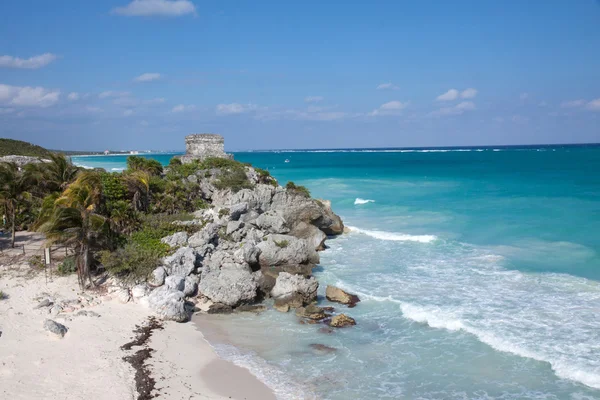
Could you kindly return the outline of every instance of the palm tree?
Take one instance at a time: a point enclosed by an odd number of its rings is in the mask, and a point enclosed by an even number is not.
[[[75,247],[76,253],[76,263],[80,287],[84,290],[86,280],[95,285],[91,277],[90,268],[92,256],[91,252],[108,237],[108,227],[107,218],[96,212],[102,198],[102,188],[100,175],[95,172],[86,171],[81,173],[75,181],[69,185],[59,198],[55,200],[53,212],[46,216],[45,220],[41,221],[37,230],[46,234],[49,243],[57,242]]]
[[[30,164],[26,167],[36,178],[40,186],[44,189],[46,193],[63,191],[70,183],[74,181],[81,169],[73,164],[70,159],[63,155],[54,153],[49,155],[50,162]]]
[[[0,201],[8,217],[8,221],[11,226],[11,245],[14,249],[15,244],[16,226],[16,218],[20,208],[25,202],[31,198],[30,190],[33,188],[33,180],[32,176],[27,169],[21,169],[15,162],[5,162],[0,164]]]
[[[142,170],[138,170],[124,175],[124,182],[132,198],[132,204],[135,211],[147,211],[150,203],[150,181],[151,175],[147,172]]]

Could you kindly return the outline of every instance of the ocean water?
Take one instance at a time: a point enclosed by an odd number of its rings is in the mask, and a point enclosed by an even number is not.
[[[321,296],[329,283],[357,293],[362,300],[355,308],[335,307],[356,319],[358,326],[326,333],[320,325],[300,324],[294,315],[269,311],[260,315],[222,316],[196,321],[200,325],[217,320],[221,334],[210,337],[219,355],[250,369],[283,399],[600,399],[600,173],[600,146],[532,146],[521,148],[422,149],[373,151],[265,152],[235,153],[236,159],[267,169],[284,184],[288,179],[308,187],[314,196],[331,200],[333,209],[340,214],[352,232],[328,241],[315,274],[319,278]],[[315,349],[316,343],[336,349],[329,352]],[[92,167],[90,157],[74,160]],[[321,297],[321,304],[331,305]]]

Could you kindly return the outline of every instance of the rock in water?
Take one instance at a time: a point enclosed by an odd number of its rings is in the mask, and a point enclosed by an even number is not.
[[[65,334],[66,334],[68,330],[67,327],[61,324],[49,319],[46,319],[43,325],[44,329],[47,331],[52,333],[61,338],[63,338]]]
[[[290,308],[290,305],[284,300],[281,301],[275,300],[274,305],[274,307],[277,311],[285,313],[289,312]]]
[[[310,344],[309,346],[318,353],[327,354],[333,353],[337,351],[338,350],[334,348],[323,344]]]
[[[178,322],[184,322],[188,320],[189,316],[185,308],[184,292],[172,289],[166,286],[162,286],[152,291],[148,297],[148,305],[156,314],[164,320],[172,320]]]
[[[334,316],[331,320],[329,324],[332,328],[333,327],[339,328],[349,326],[356,325],[356,321],[352,318],[343,314],[339,314],[341,315]]]
[[[277,278],[275,285],[271,291],[271,295],[279,305],[288,303],[291,308],[297,308],[309,304],[316,299],[318,284],[317,280],[313,277],[307,278],[301,275],[295,275],[285,272],[281,272]]]
[[[248,266],[228,262],[223,264],[220,269],[216,268],[207,271],[203,271],[202,277],[198,288],[199,292],[214,302],[223,304],[231,307],[235,307],[243,303],[248,303],[253,302],[257,295],[258,285],[261,275],[260,271],[253,274]]]
[[[350,294],[341,289],[337,288],[338,287],[328,285],[326,289],[326,298],[331,301],[336,302],[343,304],[349,305],[350,307],[354,307],[360,300],[357,295]]]
[[[187,244],[188,236],[189,235],[185,232],[178,232],[163,238],[160,241],[168,245],[173,248],[177,248],[183,246]]]
[[[309,304],[309,305],[305,307],[301,307],[296,310],[296,315],[300,317],[315,320],[321,320],[327,317],[326,313],[322,308],[317,306],[313,304]]]

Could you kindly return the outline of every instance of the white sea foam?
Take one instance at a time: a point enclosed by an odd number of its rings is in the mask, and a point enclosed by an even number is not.
[[[310,392],[306,385],[302,386],[291,380],[291,378],[282,371],[267,363],[264,359],[253,353],[246,353],[234,346],[226,344],[211,344],[216,353],[222,358],[250,371],[255,376],[272,390],[278,399],[298,399],[317,400],[316,394]]]
[[[600,371],[588,371],[572,362],[572,360],[565,360],[563,356],[555,354],[542,354],[528,349],[521,344],[500,338],[495,333],[473,327],[457,318],[455,315],[456,311],[446,310],[436,307],[425,307],[401,302],[401,310],[405,318],[421,323],[423,323],[433,328],[444,329],[451,331],[457,331],[462,330],[475,336],[482,342],[490,346],[496,350],[509,353],[543,362],[548,362],[557,375],[562,378],[577,381],[594,388],[600,389]],[[556,346],[561,346],[558,342]]]
[[[79,163],[75,163],[75,166],[86,169],[94,169],[94,167],[89,166]]]
[[[362,234],[372,237],[376,239],[390,241],[410,241],[424,243],[429,243],[437,239],[437,237],[433,235],[414,235],[399,233],[381,231],[373,230],[367,230],[361,229],[356,227],[348,226],[351,232]]]
[[[122,167],[123,168],[113,168],[110,170],[115,171],[120,171],[118,172],[123,171],[126,169]]]
[[[355,205],[361,205],[369,203],[373,203],[376,201],[374,200],[368,199],[356,198],[354,202]]]

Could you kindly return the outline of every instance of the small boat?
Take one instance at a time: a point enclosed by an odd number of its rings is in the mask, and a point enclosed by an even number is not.
[[[289,163],[291,161],[289,159],[285,159],[285,163]]]

